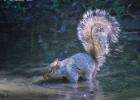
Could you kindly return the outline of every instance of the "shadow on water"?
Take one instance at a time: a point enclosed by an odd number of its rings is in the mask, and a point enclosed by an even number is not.
[[[69,82],[65,81],[60,78],[52,79],[48,81],[43,81],[42,76],[46,69],[46,63],[42,62],[31,62],[24,64],[12,64],[8,66],[13,66],[8,69],[4,69],[0,71],[0,99],[5,98],[2,100],[139,100],[140,98],[140,77],[139,79],[140,73],[140,44],[139,46],[140,41],[140,37],[138,36],[134,36],[134,38],[130,36],[128,38],[127,34],[125,34],[118,44],[112,46],[112,50],[106,62],[99,73],[98,74],[97,80],[93,80],[92,84],[89,83],[84,81],[79,81],[78,85],[70,84]],[[77,88],[75,88],[75,85],[76,85]]]

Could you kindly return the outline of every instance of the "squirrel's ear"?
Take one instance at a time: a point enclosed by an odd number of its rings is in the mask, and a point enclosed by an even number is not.
[[[55,61],[55,65],[58,66],[60,65],[60,62],[58,58],[56,58]]]

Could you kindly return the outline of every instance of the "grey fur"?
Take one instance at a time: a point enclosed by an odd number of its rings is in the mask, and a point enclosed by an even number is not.
[[[74,55],[61,61],[58,62],[60,62],[58,66],[55,66],[51,64],[51,66],[49,66],[49,69],[54,70],[53,72],[55,72],[55,76],[63,76],[67,78],[70,82],[74,82],[74,83],[78,82],[78,80],[80,76],[87,80],[92,80],[93,77],[95,73],[96,67],[94,60],[87,54],[83,53],[78,53]],[[54,60],[53,64],[55,62]],[[55,68],[56,67],[58,68]]]

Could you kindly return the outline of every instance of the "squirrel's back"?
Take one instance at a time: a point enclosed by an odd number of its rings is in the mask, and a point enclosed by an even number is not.
[[[77,34],[79,39],[82,43],[85,49],[96,61],[98,66],[100,66],[104,63],[105,59],[105,55],[109,53],[109,43],[111,42],[115,43],[119,40],[118,39],[120,31],[119,25],[115,17],[110,16],[105,10],[101,10],[97,9],[93,11],[91,10],[87,11],[84,15],[83,13],[83,18],[78,25],[77,30],[78,31]]]

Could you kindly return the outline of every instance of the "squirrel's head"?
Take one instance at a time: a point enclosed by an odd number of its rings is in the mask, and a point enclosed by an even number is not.
[[[57,69],[59,69],[60,63],[60,62],[57,57],[52,63],[48,65],[47,70],[47,71],[44,76],[44,79],[48,79],[53,77],[53,75],[54,77],[57,72]]]

